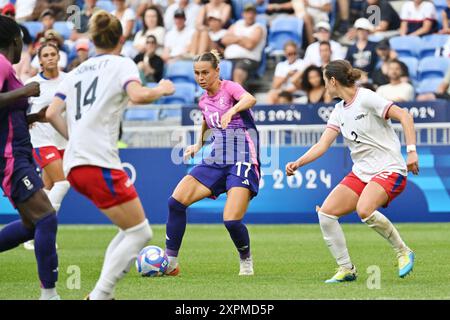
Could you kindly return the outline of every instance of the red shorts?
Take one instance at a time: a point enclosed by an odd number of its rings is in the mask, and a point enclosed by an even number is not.
[[[88,198],[100,209],[107,209],[124,203],[132,200],[138,197],[137,193],[134,186],[125,171],[121,170],[103,168],[95,166],[78,166],[71,169],[67,178],[73,188],[80,193]]]
[[[45,146],[47,147],[34,148],[33,151],[33,156],[40,168],[43,168],[54,161],[61,159],[63,159],[64,154],[64,150],[59,150],[54,146]]]
[[[388,196],[388,202],[382,207],[387,207],[391,201],[395,199],[406,187],[407,177],[404,176],[398,173],[385,171],[380,173],[373,177],[370,181],[376,182],[383,187],[386,192]],[[339,183],[348,187],[360,196],[362,192],[367,184],[359,179],[352,171]]]

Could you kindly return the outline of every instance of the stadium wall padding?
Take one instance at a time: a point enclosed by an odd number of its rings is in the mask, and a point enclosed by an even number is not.
[[[317,223],[315,206],[320,205],[331,190],[352,168],[348,150],[343,147],[333,147],[321,158],[300,170],[295,178],[286,178],[284,171],[286,163],[295,159],[308,149],[303,147],[282,147],[282,148],[261,149],[263,164],[262,168],[263,174],[260,191],[257,197],[251,202],[245,221],[251,223]],[[420,176],[409,174],[407,186],[404,192],[386,209],[381,209],[393,222],[450,222],[450,147],[419,147],[420,167]],[[177,165],[171,161],[172,149],[123,149],[120,154],[128,174],[135,180],[135,185],[151,223],[161,224],[166,222],[167,212],[167,200],[180,179],[187,173],[192,165],[183,164]],[[62,205],[59,215],[59,223],[64,224],[101,224],[110,222],[88,200],[71,189]],[[217,200],[205,199],[191,206],[188,212],[188,221],[192,223],[221,223],[226,196],[222,195]],[[17,214],[6,198],[2,197],[0,201],[0,225],[17,218]],[[341,220],[348,222],[359,222],[358,216],[354,213]]]

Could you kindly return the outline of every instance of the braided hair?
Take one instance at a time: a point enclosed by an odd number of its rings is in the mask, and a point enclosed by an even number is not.
[[[21,35],[21,30],[19,26],[16,21],[6,16],[0,15],[0,48],[5,49],[9,47],[14,41],[16,37]]]

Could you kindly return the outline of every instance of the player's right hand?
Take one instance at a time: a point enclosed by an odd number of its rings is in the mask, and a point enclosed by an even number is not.
[[[24,88],[26,97],[35,97],[40,96],[40,84],[37,82],[31,82],[24,86]]]
[[[198,144],[194,144],[196,145],[191,145],[187,147],[184,153],[184,159],[188,160],[189,158],[193,158],[195,155],[201,148]]]
[[[294,162],[290,162],[287,164],[285,169],[286,173],[287,176],[291,176],[295,174],[295,172],[299,167],[298,163],[295,160]]]
[[[161,79],[159,83],[159,87],[162,89],[164,97],[165,96],[172,95],[175,91],[175,87],[172,81],[164,79]]]

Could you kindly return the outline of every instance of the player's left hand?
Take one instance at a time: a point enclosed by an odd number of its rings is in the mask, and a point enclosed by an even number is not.
[[[407,166],[408,172],[412,172],[414,175],[418,175],[419,171],[418,157],[417,152],[409,152],[407,155]]]
[[[226,129],[228,125],[231,121],[232,117],[236,114],[235,113],[234,109],[231,109],[225,113],[221,118],[221,127],[222,129]]]

